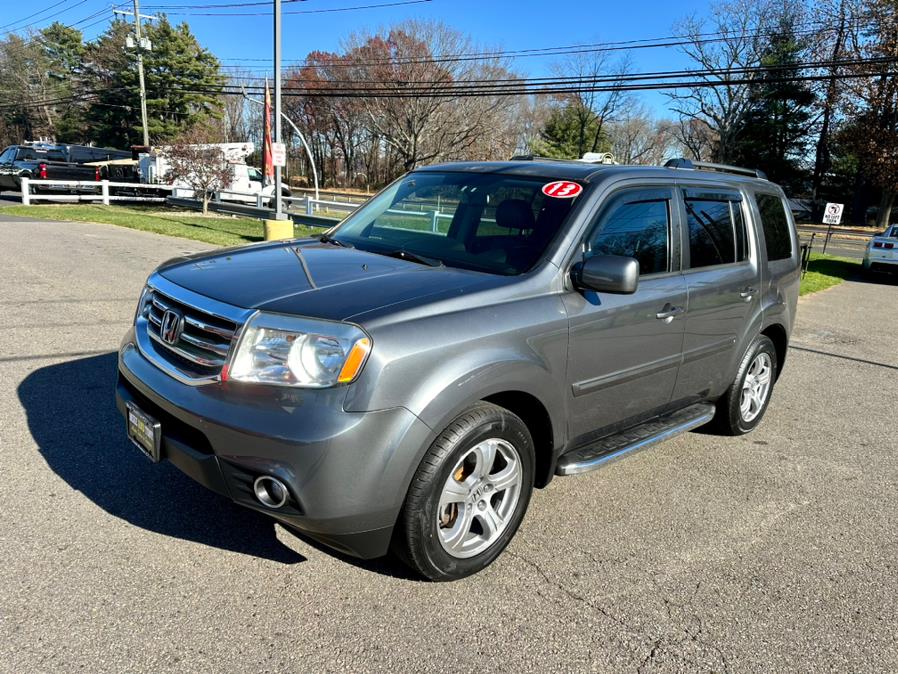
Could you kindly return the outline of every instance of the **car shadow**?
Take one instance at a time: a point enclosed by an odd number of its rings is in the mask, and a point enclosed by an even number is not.
[[[850,278],[851,281],[875,285],[894,286],[898,286],[898,273],[878,271],[861,271]]]
[[[115,406],[113,392],[116,370],[116,353],[109,353],[43,367],[31,373],[18,387],[19,399],[26,413],[29,430],[48,466],[74,489],[79,491],[105,511],[134,525],[157,533],[286,564],[302,562],[305,558],[277,540],[273,519],[239,506],[195,483],[170,464],[152,465],[125,437],[123,421]]]

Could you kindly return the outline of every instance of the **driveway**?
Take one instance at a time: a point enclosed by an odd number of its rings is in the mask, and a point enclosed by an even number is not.
[[[753,435],[732,439],[694,432],[585,476],[558,479],[536,495],[518,537],[496,564],[475,577],[449,585],[415,581],[394,561],[353,561],[290,534],[267,519],[205,491],[168,464],[152,466],[126,441],[112,398],[116,345],[132,317],[138,292],[152,266],[168,257],[205,248],[202,244],[102,225],[7,221],[0,230],[0,671],[431,671],[817,671],[898,670],[898,463],[894,411],[898,395],[896,286],[850,282],[802,301],[792,349],[766,420]]]

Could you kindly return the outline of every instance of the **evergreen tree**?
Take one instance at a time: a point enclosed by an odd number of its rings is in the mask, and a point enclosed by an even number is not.
[[[604,152],[610,150],[610,144],[602,120],[574,102],[568,102],[563,105],[553,108],[538,138],[533,144],[532,151],[537,155],[561,159],[579,159],[587,152]]]
[[[219,92],[224,83],[218,60],[207,50],[202,48],[186,24],[174,26],[164,16],[157,22],[146,25],[145,36],[151,41],[152,49],[143,53],[147,94],[148,128],[151,141],[155,143],[171,141],[188,129],[220,116]],[[124,21],[114,21],[104,35],[89,46],[85,59],[85,69],[96,100],[90,105],[88,117],[94,140],[100,144],[124,147],[139,143],[142,135],[139,96],[139,83],[136,64],[136,50],[126,47],[126,37],[132,33],[132,27]]]
[[[776,27],[761,50],[761,66],[767,68],[752,86],[749,95],[749,104],[742,127],[737,135],[733,153],[734,162],[744,166],[763,169],[772,181],[779,183],[794,193],[802,190],[807,177],[800,160],[806,155],[812,115],[811,107],[816,99],[808,83],[796,79],[801,73],[798,67],[806,47],[795,37],[795,16],[785,13],[780,16]]]
[[[49,78],[54,81],[57,95],[69,101],[57,105],[58,115],[55,125],[55,139],[61,142],[78,143],[88,141],[85,133],[84,116],[85,105],[79,98],[81,91],[82,58],[85,48],[81,31],[56,22],[38,32],[34,39],[37,46],[43,51]]]

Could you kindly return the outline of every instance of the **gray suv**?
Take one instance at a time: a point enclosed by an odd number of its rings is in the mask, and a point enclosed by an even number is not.
[[[457,579],[484,568],[504,550],[524,517],[534,487],[545,487],[555,475],[583,474],[627,453],[705,424],[732,435],[750,432],[762,419],[784,362],[799,291],[798,239],[783,191],[755,171],[674,159],[664,167],[617,166],[523,158],[505,163],[457,163],[418,169],[393,183],[320,239],[264,243],[169,260],[152,273],[139,300],[135,319],[120,348],[117,399],[130,439],[154,461],[166,459],[200,483],[340,551],[371,559],[393,550],[419,573],[433,580]]]

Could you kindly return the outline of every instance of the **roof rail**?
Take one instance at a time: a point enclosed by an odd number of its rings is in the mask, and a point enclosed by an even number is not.
[[[752,169],[723,164],[692,160],[684,158],[669,159],[665,164],[665,167],[677,169],[701,169],[742,175],[746,175],[764,180],[768,179],[765,173],[759,169]]]
[[[511,161],[559,161],[564,162],[575,161],[568,159],[562,159],[542,156],[531,154],[525,154],[523,155],[516,155],[511,158]]]

